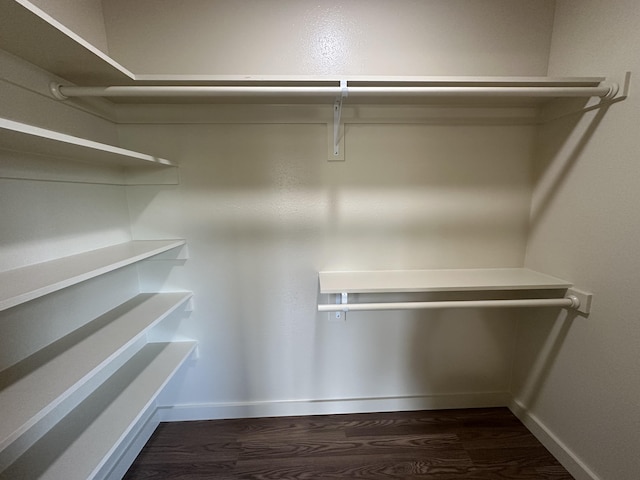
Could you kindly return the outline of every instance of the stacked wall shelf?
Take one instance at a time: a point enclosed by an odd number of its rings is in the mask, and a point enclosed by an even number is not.
[[[62,258],[7,271],[0,273],[0,311],[9,308],[81,282],[140,261],[186,244],[185,240],[137,240],[86,252]]]
[[[33,180],[60,181],[122,185],[165,184],[179,184],[177,165],[170,160],[75,136],[3,118],[0,118],[0,154],[2,154],[2,168],[0,172],[0,178]]]
[[[153,327],[186,304],[191,297],[190,292],[140,294],[0,373],[0,405],[4,413],[0,433],[0,478],[91,478],[113,467],[131,439],[141,427],[139,422],[152,413],[155,398],[195,348],[194,341],[163,344],[147,343],[147,335]],[[183,246],[184,240],[150,240],[129,242],[0,273],[0,310],[6,310],[59,290]],[[33,462],[34,458],[43,459],[62,446],[59,458],[46,462]]]
[[[123,166],[177,166],[172,162],[168,160],[106,144],[101,143],[6,119],[0,117],[0,148],[5,150],[22,152],[89,163],[112,164]]]
[[[194,350],[195,342],[148,343],[148,333],[162,321],[174,313],[187,309],[191,292],[141,293],[56,340],[4,369],[0,374],[0,407],[3,417],[0,427],[0,478],[63,478],[67,479],[106,478],[124,467],[119,463],[134,443],[152,432],[157,420],[154,414],[156,397]],[[34,300],[184,246],[186,242],[180,239],[163,240],[134,240],[0,272],[0,310],[11,316],[13,311]],[[55,169],[56,160],[70,161],[71,165],[87,164],[98,172],[98,166],[115,167],[126,172],[159,170],[176,175],[176,164],[165,159],[6,119],[0,117],[0,149],[18,165],[24,157],[26,166],[34,154]],[[150,178],[153,183],[159,178],[174,179],[170,176]],[[41,179],[37,177],[7,177]],[[2,2],[3,8],[12,3]]]
[[[133,428],[152,408],[158,394],[194,349],[195,342],[176,342],[172,343],[151,343],[142,348],[136,355],[68,415],[4,472],[0,473],[2,479],[26,478],[80,480],[100,478],[107,474],[115,452],[129,438]]]
[[[173,293],[141,294],[137,296],[88,324],[89,329],[71,342],[61,340],[51,345],[43,358],[30,358],[0,374],[0,385],[8,385],[0,391],[0,404],[14,415],[4,418],[0,428],[0,452],[35,425],[109,365],[158,323],[188,301],[191,293]],[[52,378],[56,378],[56,382],[48,382]],[[13,381],[7,380],[10,375]]]

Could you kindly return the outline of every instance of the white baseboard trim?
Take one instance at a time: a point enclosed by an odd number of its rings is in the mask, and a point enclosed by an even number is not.
[[[440,409],[502,407],[508,406],[512,396],[507,392],[486,392],[479,393],[415,396],[313,400],[297,400],[203,404],[164,406],[158,408],[159,419],[164,422],[217,419],[312,415],[393,411],[432,410]]]
[[[512,397],[509,407],[512,412],[533,434],[567,470],[576,480],[601,480],[589,467],[536,416],[532,413],[520,402]]]

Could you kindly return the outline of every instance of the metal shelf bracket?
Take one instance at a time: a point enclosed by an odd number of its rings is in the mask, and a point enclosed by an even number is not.
[[[336,303],[337,307],[329,312],[329,319],[333,321],[346,321],[346,313],[348,309],[348,293],[344,292],[336,295]]]
[[[333,135],[330,141],[329,161],[344,161],[344,126],[341,122],[343,104],[343,100],[348,96],[347,80],[340,80],[340,96],[335,99],[333,110]]]

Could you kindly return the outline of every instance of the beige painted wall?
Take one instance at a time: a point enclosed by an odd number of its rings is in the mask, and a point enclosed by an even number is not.
[[[317,272],[322,269],[433,268],[520,266],[524,260],[530,192],[533,127],[473,125],[348,124],[346,136],[347,162],[327,162],[327,117],[318,116],[315,123],[294,124],[275,110],[258,121],[248,113],[235,124],[226,124],[213,106],[198,106],[197,114],[174,115],[172,108],[155,108],[146,125],[121,125],[120,136],[125,146],[177,159],[181,164],[180,187],[137,187],[127,189],[134,237],[185,237],[192,257],[182,269],[164,273],[151,263],[141,274],[149,287],[193,289],[198,308],[179,328],[178,336],[198,338],[201,357],[165,402],[205,406],[205,415],[218,415],[225,405],[310,399],[405,398],[416,395],[434,399],[451,394],[459,401],[482,404],[495,392],[508,392],[516,312],[458,312],[349,314],[348,323],[327,323],[326,314],[317,315]],[[554,5],[552,1],[436,1],[318,2],[296,1],[192,1],[186,2],[104,2],[110,52],[135,73],[299,75],[341,74],[422,75],[545,75]]]
[[[120,63],[140,74],[291,75],[544,75],[546,71],[554,2],[550,0],[493,0],[489,1],[463,0],[324,0],[320,2],[308,0],[182,0],[110,0],[103,3],[110,54]]]
[[[182,269],[164,273],[162,264],[141,272],[149,287],[194,289],[197,309],[181,326],[177,335],[199,339],[200,358],[168,402],[205,408],[208,415],[221,415],[227,403],[271,402],[298,400],[429,397],[456,395],[455,402],[483,405],[494,392],[508,392],[516,312],[415,312],[349,313],[347,323],[329,323],[326,314],[317,314],[319,269],[454,268],[521,265],[524,257],[534,128],[524,126],[348,125],[346,142],[347,162],[327,162],[326,126],[285,124],[265,125],[159,125],[123,125],[120,136],[127,145],[141,149],[169,152],[182,163],[180,187],[135,187],[128,190],[134,238],[185,237],[189,243],[190,258]]]
[[[619,0],[608,2],[559,0],[557,8],[550,62],[550,75],[634,72],[630,98],[603,111],[552,123],[541,131],[537,176],[532,207],[532,223],[528,246],[527,265],[570,280],[594,293],[593,311],[588,318],[549,320],[538,314],[521,324],[518,361],[514,382],[516,398],[576,456],[575,461],[584,463],[585,471],[575,470],[577,479],[636,479],[640,472],[640,461],[637,451],[640,440],[640,357],[637,352],[640,338],[638,287],[640,222],[637,207],[640,203],[639,139],[635,132],[640,119],[640,104],[635,86],[640,65],[637,53],[640,46],[640,32],[636,26],[640,17],[640,4],[632,0]]]

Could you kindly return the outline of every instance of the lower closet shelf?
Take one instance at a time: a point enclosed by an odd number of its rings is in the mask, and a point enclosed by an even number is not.
[[[55,409],[98,376],[106,377],[110,366],[112,371],[118,367],[117,360],[122,364],[126,359],[124,354],[136,347],[137,342],[142,341],[146,332],[189,300],[193,294],[189,292],[140,294],[89,323],[84,327],[63,338],[0,374],[0,403],[3,413],[3,419],[0,425],[0,468],[13,460],[12,456],[18,455],[23,452],[7,453],[3,451],[48,415],[61,417],[75,405],[68,405],[59,412]],[[82,400],[82,395],[75,402]],[[60,418],[54,418],[53,423]]]
[[[150,409],[159,393],[195,348],[195,342],[177,342],[173,343],[149,343],[100,387],[53,428],[5,471],[0,474],[0,479],[48,479],[55,480],[92,479],[105,473],[103,469],[126,440],[127,436]]]
[[[322,295],[336,295],[336,303],[318,304],[318,312],[337,312],[335,318],[342,318],[340,312],[357,311],[434,309],[450,308],[559,307],[570,309],[586,315],[591,309],[592,294],[573,287],[573,283],[525,268],[490,268],[484,269],[394,270],[366,271],[331,271],[319,272],[319,290]],[[478,300],[404,301],[365,303],[353,303],[348,301],[349,294],[374,294],[378,295],[404,293],[442,293],[445,292],[458,292],[476,293],[483,292],[492,296]],[[549,292],[546,298],[537,296],[515,299],[493,298],[496,292]]]

